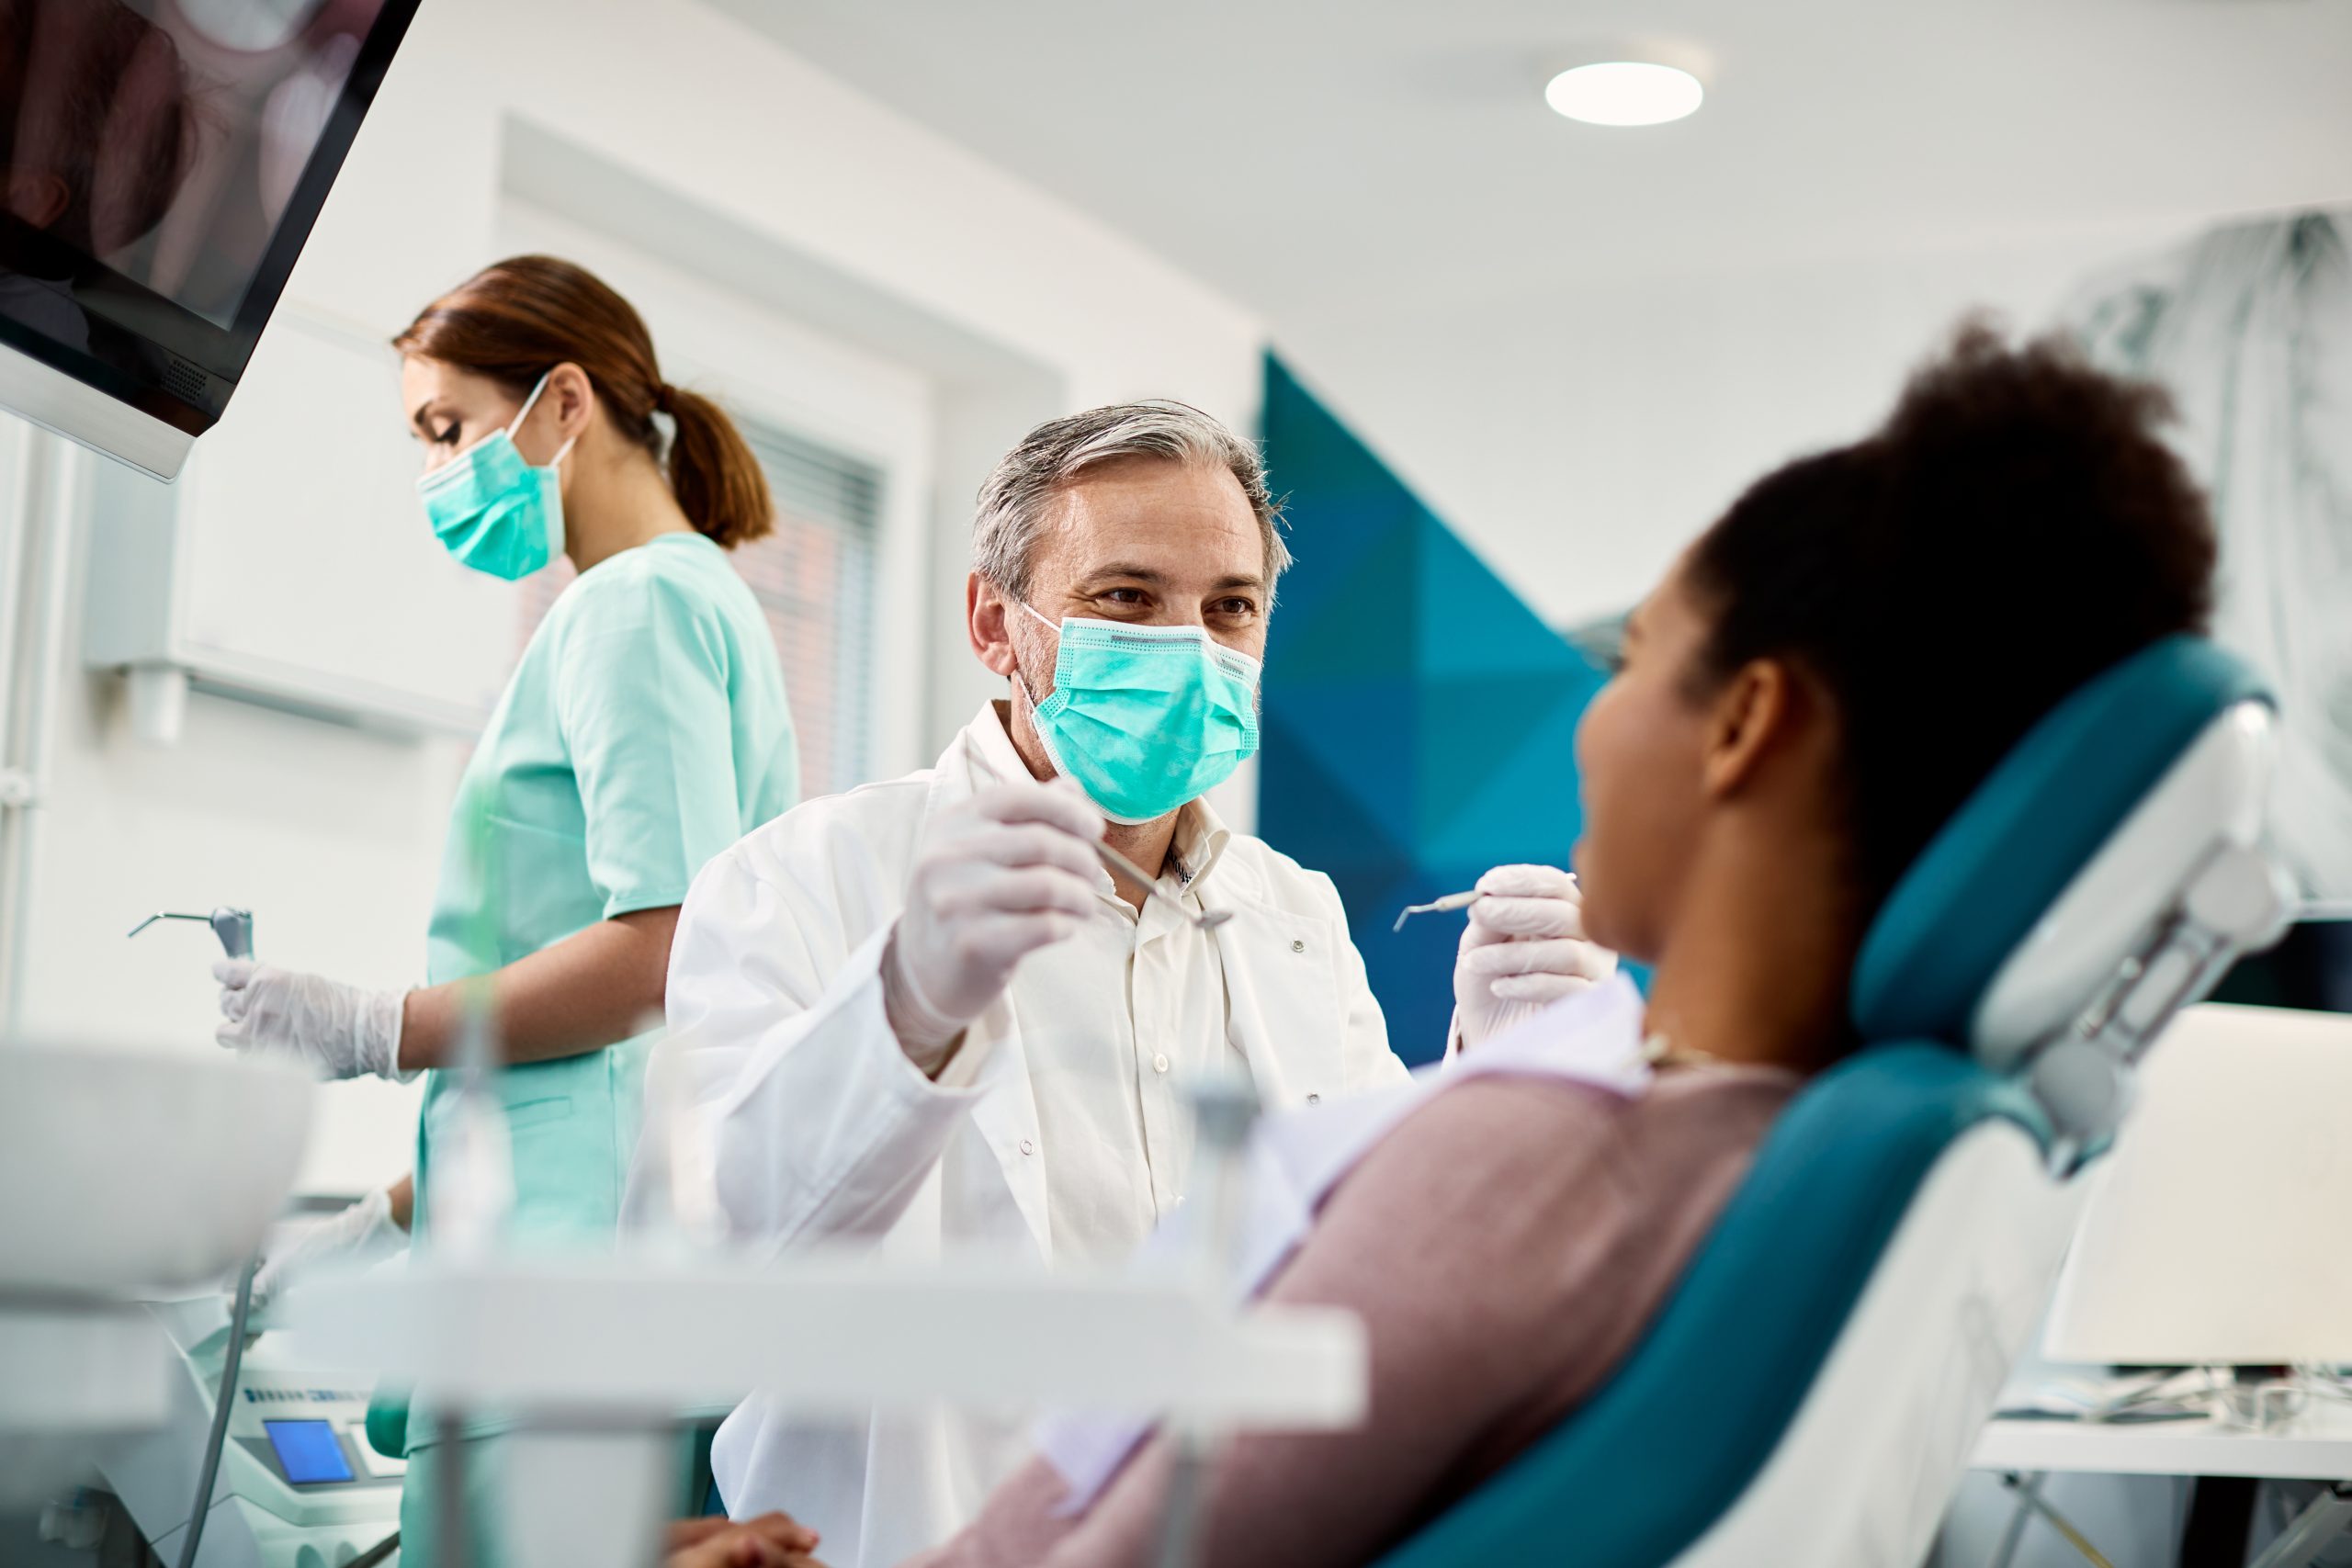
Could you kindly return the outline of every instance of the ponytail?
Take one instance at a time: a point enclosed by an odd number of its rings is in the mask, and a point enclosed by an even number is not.
[[[650,336],[634,309],[607,285],[574,264],[542,255],[525,255],[494,264],[430,305],[393,342],[401,354],[439,361],[495,379],[519,396],[557,364],[575,363],[585,372],[615,429],[659,459],[662,446],[653,415],[669,413],[676,427],[668,455],[669,482],[683,512],[698,532],[727,549],[772,533],[775,509],[763,473],[733,421],[710,399],[673,387],[660,377]]]
[[[700,533],[728,550],[773,532],[774,505],[764,474],[734,422],[714,402],[700,394],[663,384],[656,406],[671,415],[675,427],[669,455],[670,482],[680,506]]]

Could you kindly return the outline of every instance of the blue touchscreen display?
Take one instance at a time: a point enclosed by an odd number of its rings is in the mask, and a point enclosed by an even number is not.
[[[288,1480],[297,1484],[351,1482],[355,1476],[330,1423],[322,1419],[265,1421],[264,1427]]]

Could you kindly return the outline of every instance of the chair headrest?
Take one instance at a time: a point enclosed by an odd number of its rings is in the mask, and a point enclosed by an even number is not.
[[[2251,669],[2208,640],[2178,636],[2150,646],[2086,682],[2037,723],[1944,825],[1897,885],[1871,927],[1858,959],[1849,1005],[1865,1042],[1926,1039],[1968,1047],[1991,1066],[2007,1069],[2086,1010],[2222,845],[2253,846],[2260,832],[2269,753],[2270,698]]]

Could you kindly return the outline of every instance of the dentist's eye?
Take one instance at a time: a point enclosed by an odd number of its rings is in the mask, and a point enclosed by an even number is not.
[[[433,438],[435,445],[455,446],[462,427],[459,423],[453,422],[445,428],[435,433]]]

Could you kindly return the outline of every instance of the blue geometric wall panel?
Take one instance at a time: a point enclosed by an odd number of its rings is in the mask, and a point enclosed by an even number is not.
[[[1441,1054],[1452,1006],[1451,970],[1463,917],[1421,916],[1397,934],[1389,930],[1400,908],[1467,887],[1491,865],[1525,861],[1566,865],[1581,825],[1573,746],[1576,723],[1606,676],[1528,607],[1272,355],[1267,357],[1263,439],[1274,489],[1285,496],[1295,567],[1283,580],[1263,677],[1260,830],[1270,842],[1335,881],[1400,1057],[1418,1064]]]

